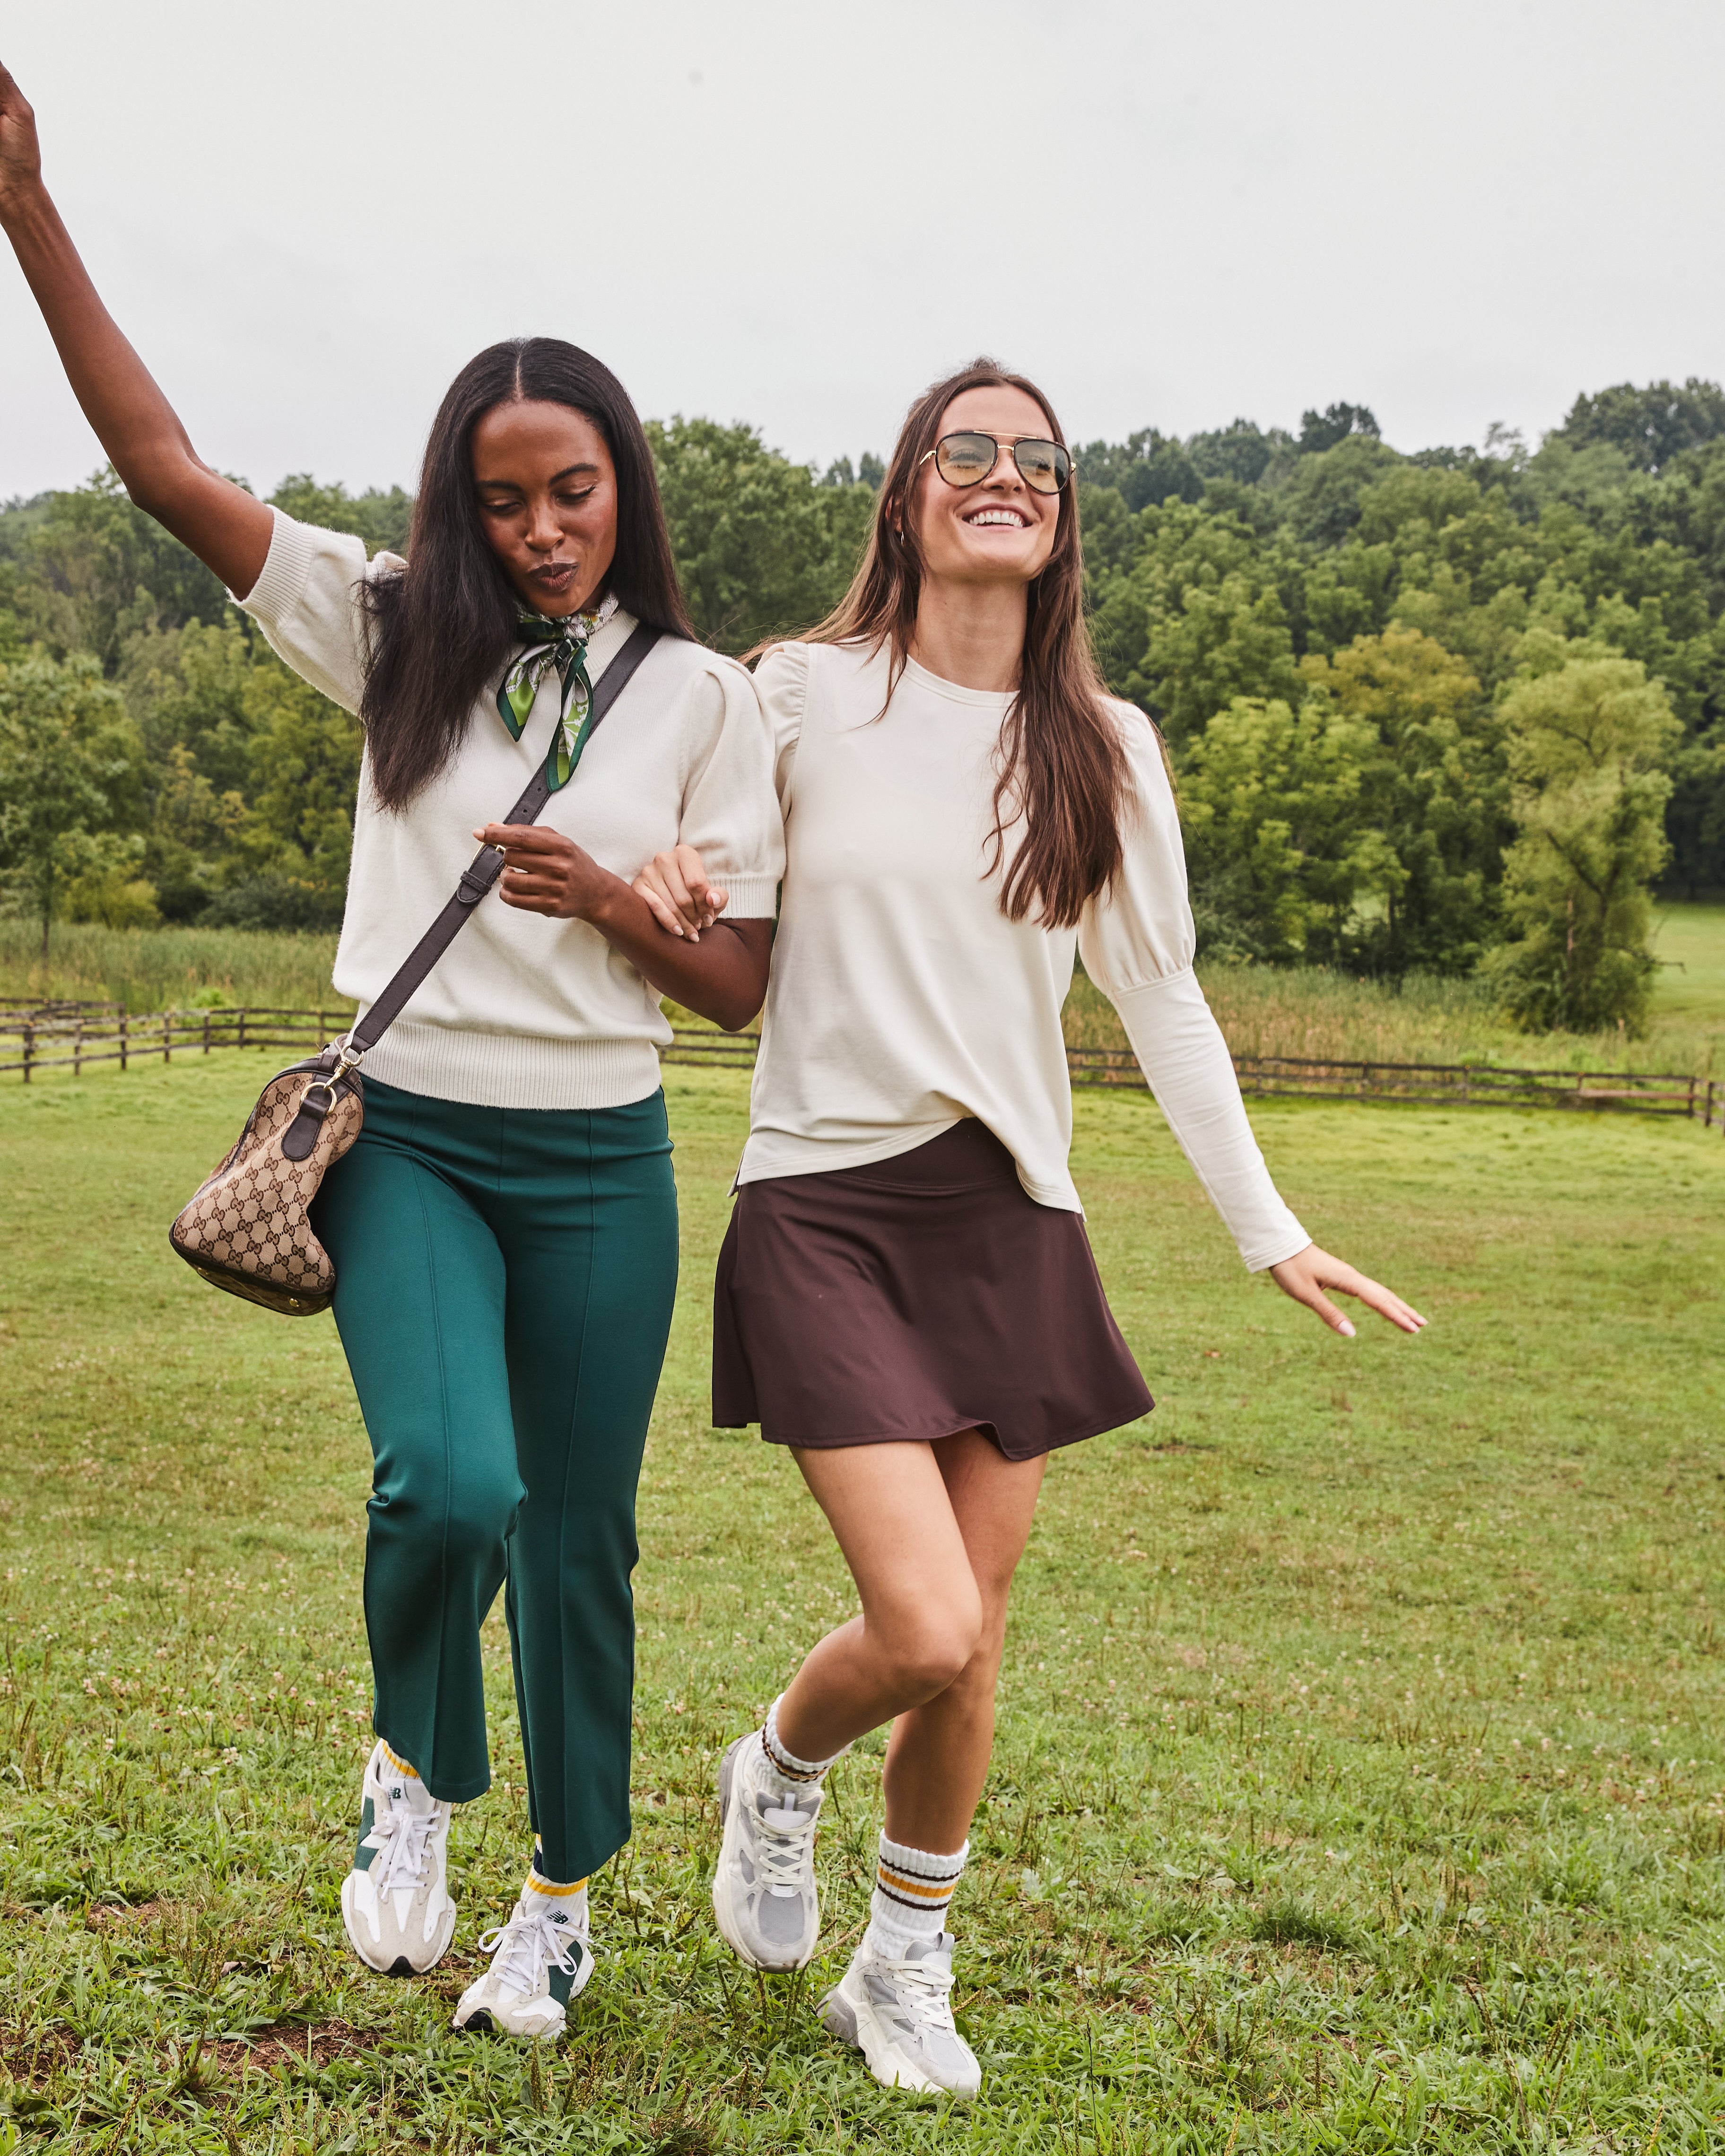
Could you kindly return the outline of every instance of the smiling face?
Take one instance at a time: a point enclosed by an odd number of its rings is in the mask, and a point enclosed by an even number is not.
[[[524,603],[554,619],[579,612],[601,593],[616,551],[618,497],[615,469],[603,436],[589,418],[570,407],[547,401],[521,400],[493,405],[475,425],[471,439],[472,470],[482,530]]]
[[[1057,537],[1062,496],[1039,494],[1026,486],[1007,447],[1003,447],[988,478],[970,487],[955,488],[941,477],[931,459],[922,465],[911,495],[910,512],[928,578],[963,583],[1029,583],[1047,565]],[[963,391],[948,403],[939,423],[939,435],[971,430],[996,437],[1050,438],[1053,433],[1047,415],[1034,398],[1013,387],[979,387]]]

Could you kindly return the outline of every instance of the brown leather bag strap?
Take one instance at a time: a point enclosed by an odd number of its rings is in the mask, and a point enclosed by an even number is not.
[[[347,1038],[348,1050],[356,1060],[375,1045],[420,987],[495,881],[504,863],[501,850],[487,844],[464,872],[451,898]],[[662,634],[661,630],[639,624],[605,670],[593,691],[588,740]],[[503,820],[511,824],[530,824],[538,820],[552,791],[542,767]]]

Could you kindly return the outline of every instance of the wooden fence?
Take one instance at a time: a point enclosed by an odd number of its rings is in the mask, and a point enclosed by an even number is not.
[[[1594,1072],[1497,1066],[1235,1057],[1241,1091],[1250,1096],[1619,1111],[1696,1119],[1725,1129],[1725,1082],[1671,1073]],[[182,1057],[232,1046],[316,1051],[352,1019],[352,1012],[263,1008],[177,1010],[132,1016],[114,1004],[12,1004],[0,998],[0,1073],[19,1073],[26,1084],[39,1070],[69,1068],[77,1075],[86,1064]],[[760,1040],[757,1034],[678,1028],[663,1060],[675,1065],[743,1069],[752,1067]],[[1069,1049],[1066,1058],[1074,1086],[1143,1090],[1146,1081],[1129,1050]]]

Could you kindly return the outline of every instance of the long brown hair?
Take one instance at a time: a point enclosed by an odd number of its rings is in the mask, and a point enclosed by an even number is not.
[[[1009,920],[1023,920],[1034,910],[1046,927],[1073,926],[1088,901],[1107,886],[1120,868],[1128,784],[1124,752],[1092,651],[1083,608],[1076,489],[1070,484],[1060,498],[1056,536],[1049,562],[1029,586],[1026,629],[1018,690],[1003,723],[997,753],[988,874],[1002,866],[1009,830],[1023,817],[1025,834],[1004,877],[999,904]],[[1065,445],[1057,417],[1036,385],[984,357],[930,387],[906,418],[880,492],[870,542],[855,578],[837,609],[806,635],[809,642],[889,646],[895,687],[908,657],[926,566],[909,506],[923,459],[937,443],[947,406],[963,391],[983,387],[1019,389],[1041,407],[1052,439]]]

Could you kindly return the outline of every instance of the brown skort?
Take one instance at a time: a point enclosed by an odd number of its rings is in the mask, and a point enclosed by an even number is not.
[[[1010,1459],[1026,1459],[1117,1427],[1147,1413],[1154,1404],[1107,1306],[1081,1215],[1038,1204],[1024,1192],[1011,1152],[983,1123],[969,1118],[913,1150],[865,1167],[752,1182],[740,1190],[716,1268],[713,1354],[713,1424],[727,1428],[759,1422],[766,1440],[810,1448],[942,1438],[977,1426]]]

